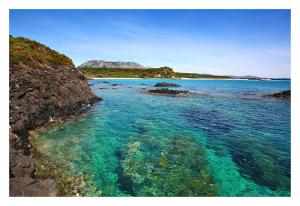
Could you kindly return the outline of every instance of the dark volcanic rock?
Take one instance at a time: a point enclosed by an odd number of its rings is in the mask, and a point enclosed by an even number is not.
[[[18,154],[17,151],[11,151],[9,158],[10,162],[10,177],[31,177],[34,175],[35,169],[35,165],[33,160],[31,156],[26,156],[22,154]],[[13,150],[12,148],[11,150]]]
[[[162,82],[160,83],[158,83],[153,86],[157,87],[180,87],[180,85],[172,83]]]
[[[14,148],[15,144],[11,144],[14,141],[19,137],[11,132],[10,133],[10,141],[14,140],[10,143],[9,161],[10,179],[9,183],[10,190],[9,192],[10,196],[57,196],[56,182],[52,179],[48,179],[42,180],[35,178],[35,166],[34,159],[30,156],[25,156],[23,152],[23,148],[18,150]]]
[[[51,119],[66,116],[79,114],[85,111],[89,105],[101,100],[92,93],[88,84],[82,73],[74,68],[70,67],[49,68],[45,69],[41,68],[23,68],[11,65],[10,70],[10,125],[12,129],[16,134],[20,135],[29,129],[32,129],[47,122]]]
[[[45,197],[50,197],[57,196],[56,187],[56,183],[54,180],[50,179],[43,180],[39,180],[27,177],[17,177],[19,178],[15,178],[11,179],[9,184],[10,188],[14,188],[14,190],[10,190],[10,196],[24,196],[28,197],[29,196],[36,197],[36,196],[40,197],[47,196]]]
[[[266,95],[266,96],[285,99],[290,99],[291,97],[291,90],[286,90],[281,92],[270,94],[272,95]]]
[[[35,166],[33,158],[30,155],[31,147],[28,142],[28,131],[46,123],[51,120],[80,114],[84,112],[93,104],[101,99],[92,93],[83,73],[76,69],[71,59],[37,42],[21,37],[15,38],[10,35],[10,44],[9,95],[9,112],[10,110],[9,122],[11,130],[9,139],[10,141],[10,196],[51,196],[56,195],[56,185],[55,181],[50,179],[40,180],[35,177]]]
[[[162,95],[177,96],[184,96],[190,94],[190,92],[189,91],[179,90],[172,90],[165,88],[161,89],[146,90],[148,91],[144,92],[150,94]]]

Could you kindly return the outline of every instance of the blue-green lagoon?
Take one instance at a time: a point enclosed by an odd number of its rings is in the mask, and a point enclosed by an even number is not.
[[[177,80],[145,79],[97,79],[89,81],[93,92],[104,100],[93,106],[89,112],[76,120],[71,120],[39,132],[32,142],[37,151],[37,175],[41,177],[56,177],[61,195],[100,196],[290,196],[290,149],[291,143],[290,110],[291,104],[289,100],[266,97],[262,95],[290,89],[290,81],[255,81],[221,80]],[[197,95],[173,97],[145,94],[143,90],[153,88],[154,84],[164,81],[171,82],[183,86],[177,89],[190,91]]]

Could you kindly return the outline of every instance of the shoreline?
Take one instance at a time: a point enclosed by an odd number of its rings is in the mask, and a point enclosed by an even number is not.
[[[84,197],[86,194],[86,183],[82,174],[81,173],[73,174],[66,174],[66,171],[72,172],[72,168],[67,165],[59,164],[52,161],[49,157],[42,155],[41,151],[40,151],[36,142],[40,135],[58,127],[70,121],[75,121],[87,116],[91,110],[88,110],[80,114],[59,117],[51,121],[49,121],[30,130],[28,130],[28,142],[31,147],[30,157],[31,156],[34,162],[35,168],[35,178],[42,181],[44,180],[51,179],[55,181],[56,187],[56,197],[77,197],[79,196]]]
[[[121,78],[115,77],[104,77],[102,78],[97,77],[93,78],[87,78],[87,80],[106,80],[104,79],[111,80],[109,79],[116,80],[128,79],[131,80],[137,79],[150,80],[152,79],[157,80],[166,80],[164,79],[173,80],[218,80],[227,81],[225,80],[232,81],[292,81],[290,80],[282,80],[264,79],[233,79],[227,78],[229,79],[221,78],[215,78],[217,79],[209,78],[127,78],[119,77]]]

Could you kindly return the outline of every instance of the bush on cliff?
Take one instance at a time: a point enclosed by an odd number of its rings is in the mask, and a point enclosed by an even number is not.
[[[64,55],[57,52],[44,45],[32,40],[22,37],[14,37],[10,35],[9,40],[9,60],[10,66],[12,65],[24,67],[45,68],[51,67],[56,68],[62,66],[67,66],[74,67],[72,60]]]

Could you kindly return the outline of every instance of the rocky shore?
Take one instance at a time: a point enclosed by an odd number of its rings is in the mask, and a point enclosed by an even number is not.
[[[33,149],[28,140],[28,132],[33,129],[46,123],[71,116],[75,116],[84,113],[94,104],[102,99],[93,94],[82,72],[76,69],[71,59],[37,42],[21,37],[15,38],[10,35],[10,69],[9,76],[10,80],[9,103],[10,116],[9,117],[10,128],[9,139],[10,147],[9,152],[10,192],[10,196],[58,196],[55,179],[40,179],[36,177],[36,167],[32,153]]]
[[[284,91],[283,91],[271,94],[272,95],[267,95],[270,97],[280,98],[285,99],[290,99],[291,97],[291,90],[286,90]]]
[[[157,87],[180,87],[180,85],[172,83],[162,82],[160,83],[158,83],[153,86]]]
[[[185,96],[190,94],[190,92],[189,91],[181,90],[171,90],[167,88],[164,88],[160,89],[153,89],[147,90],[143,93],[150,94],[158,95],[175,96]]]

